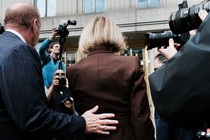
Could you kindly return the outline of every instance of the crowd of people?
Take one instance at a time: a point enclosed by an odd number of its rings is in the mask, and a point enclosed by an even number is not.
[[[54,27],[50,37],[45,39],[37,52],[34,47],[37,43],[39,38],[41,23],[39,12],[34,6],[26,3],[16,3],[7,8],[4,21],[5,26],[5,30],[0,36],[0,135],[3,140],[9,140],[13,139],[18,140],[28,139],[33,140],[41,139],[50,140],[153,140],[194,140],[198,139],[197,133],[201,130],[209,130],[209,112],[205,113],[206,116],[198,117],[198,114],[192,114],[193,111],[202,113],[208,109],[208,104],[203,110],[203,104],[199,104],[201,108],[195,108],[190,109],[186,107],[192,101],[186,100],[182,100],[182,104],[177,106],[177,98],[180,99],[179,95],[184,92],[190,94],[189,91],[184,91],[183,88],[176,89],[176,97],[172,98],[173,92],[173,82],[178,83],[180,79],[172,81],[177,75],[170,74],[174,65],[183,57],[183,63],[190,54],[185,50],[177,51],[175,46],[180,46],[173,39],[169,39],[169,46],[164,46],[158,49],[159,54],[154,59],[154,73],[150,75],[151,92],[155,107],[155,125],[153,125],[150,115],[150,109],[148,101],[144,71],[141,67],[139,58],[135,56],[124,56],[118,55],[118,52],[123,51],[127,49],[125,38],[115,23],[108,16],[96,16],[88,22],[82,31],[79,42],[78,50],[84,57],[72,66],[66,67],[64,63],[59,60],[61,47],[59,42],[55,40],[58,36],[56,29]],[[203,38],[199,36],[203,30],[198,28],[190,41],[186,43],[189,46],[196,42],[195,46],[208,47],[206,42],[202,45]],[[208,13],[204,10],[201,10],[198,15],[204,23],[201,28],[206,27],[209,19]],[[190,125],[179,117],[181,113],[190,116],[194,122],[194,119],[203,119]],[[178,72],[186,74],[186,69],[179,68]],[[202,89],[200,93],[208,92],[209,87]],[[206,51],[201,51],[202,55],[207,55]],[[164,87],[165,79],[169,84]],[[192,84],[184,86],[190,89]],[[175,119],[172,119],[171,114],[173,114]],[[190,91],[194,95],[196,91]],[[184,126],[180,125],[180,119]],[[195,63],[200,64],[200,60]]]
[[[25,3],[17,3],[7,8],[4,21],[5,30],[3,34],[0,35],[0,85],[0,131],[1,139],[8,140],[14,139],[17,140],[29,139],[31,140],[44,139],[46,140],[58,137],[67,137],[78,136],[84,133],[97,133],[103,135],[107,135],[111,133],[110,131],[116,130],[117,120],[113,119],[116,115],[112,113],[107,113],[95,114],[100,107],[97,105],[90,109],[80,116],[61,113],[50,108],[45,92],[42,71],[42,66],[39,55],[34,47],[37,44],[39,37],[41,25],[41,19],[38,10],[32,5]]]

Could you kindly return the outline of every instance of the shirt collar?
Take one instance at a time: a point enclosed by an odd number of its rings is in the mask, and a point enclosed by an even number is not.
[[[13,33],[19,37],[25,44],[26,42],[24,38],[23,38],[21,34],[16,31],[11,29],[9,29],[5,30]]]

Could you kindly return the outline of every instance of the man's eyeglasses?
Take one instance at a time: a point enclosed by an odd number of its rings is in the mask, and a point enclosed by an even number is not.
[[[53,75],[57,76],[62,75],[60,76],[65,76],[65,73],[56,73]]]

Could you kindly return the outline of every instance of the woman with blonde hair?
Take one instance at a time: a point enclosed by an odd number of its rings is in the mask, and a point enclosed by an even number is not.
[[[75,64],[67,68],[67,77],[69,81],[69,87],[72,91],[74,97],[76,110],[80,114],[96,105],[99,105],[99,109],[97,113],[101,113],[110,112],[115,113],[115,117],[119,123],[116,131],[112,131],[109,135],[89,134],[84,136],[85,139],[94,140],[154,140],[154,130],[153,125],[150,119],[150,112],[146,90],[146,85],[144,79],[144,73],[140,65],[140,61],[138,57],[130,56],[122,56],[115,54],[126,49],[125,39],[114,22],[106,16],[97,16],[91,20],[83,30],[79,42],[79,51],[83,53],[87,56]],[[101,126],[100,130],[105,130],[108,128]]]

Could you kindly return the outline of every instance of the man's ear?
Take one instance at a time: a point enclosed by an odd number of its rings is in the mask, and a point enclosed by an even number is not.
[[[32,27],[32,31],[33,33],[37,32],[40,28],[40,24],[39,20],[35,18],[34,20],[33,18]]]

